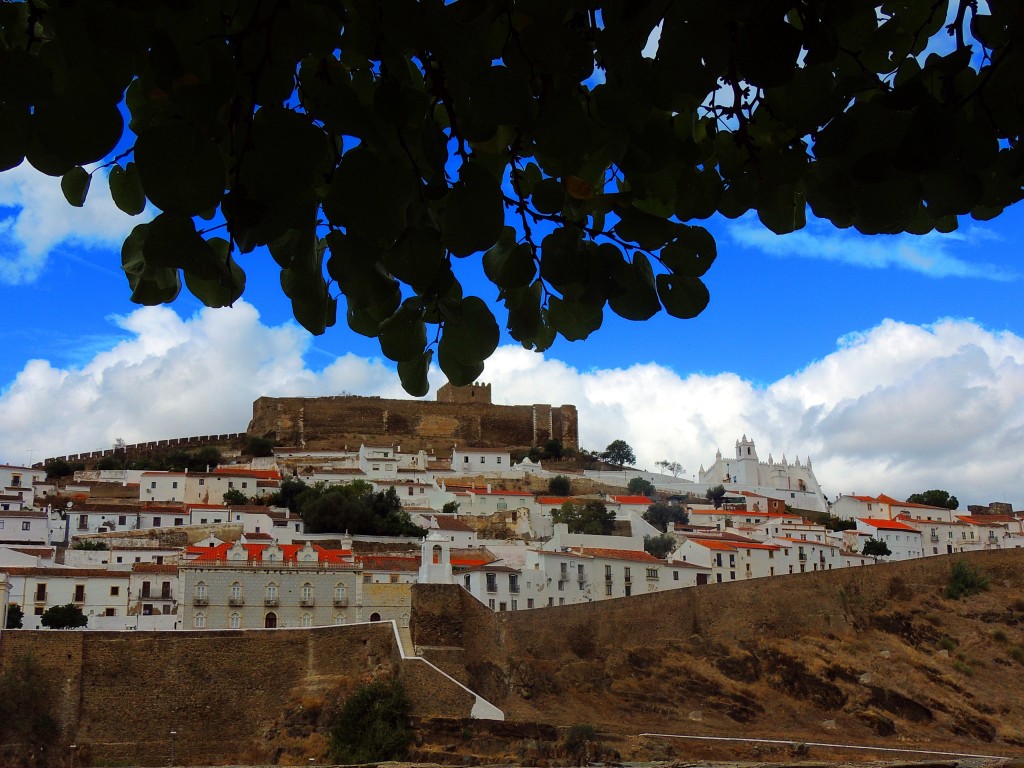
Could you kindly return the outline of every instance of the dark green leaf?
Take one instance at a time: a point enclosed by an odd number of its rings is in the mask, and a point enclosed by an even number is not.
[[[220,238],[212,238],[208,243],[215,256],[225,267],[223,272],[213,277],[205,277],[186,270],[184,272],[186,286],[193,295],[209,307],[223,307],[230,306],[242,296],[246,280],[244,271],[234,261],[230,255],[228,242]]]
[[[158,267],[147,264],[144,254],[144,247],[151,224],[142,224],[135,227],[126,239],[122,248],[122,266],[132,290],[131,299],[135,303],[152,306],[173,301],[179,293],[181,287],[179,273],[176,268]]]
[[[661,309],[656,288],[654,275],[648,260],[641,252],[634,252],[632,263],[624,273],[627,277],[624,286],[624,292],[607,300],[609,307],[617,314],[626,319],[638,321],[649,319]],[[604,244],[602,248],[612,248],[618,250],[615,246]]]
[[[194,216],[217,206],[222,198],[226,182],[226,172],[224,159],[216,145],[209,138],[199,138],[192,127],[183,121],[174,120],[148,128],[137,139],[135,150],[135,161],[145,196],[163,211],[189,216]]]
[[[144,211],[146,200],[135,162],[130,162],[123,168],[118,165],[113,166],[108,177],[108,181],[112,198],[117,208],[130,215],[138,215]]]
[[[415,196],[415,183],[407,167],[400,161],[393,158],[383,158],[370,149],[360,146],[346,152],[336,170],[327,195],[323,201],[323,210],[333,225],[345,227],[348,233],[358,235],[368,242],[384,248],[390,247],[400,236],[407,226],[406,211]]]
[[[379,339],[382,353],[391,360],[401,362],[422,356],[426,343],[426,331],[422,311],[407,306],[410,302],[405,302],[394,315],[382,322],[379,327]]]
[[[477,297],[471,296],[464,299],[458,306],[456,311],[451,313],[445,318],[443,338],[446,342],[446,357],[452,356],[465,365],[471,366],[477,363],[482,364],[495,350],[500,338],[500,330],[494,317],[487,305]]]
[[[87,196],[91,180],[91,175],[80,166],[77,166],[66,173],[61,180],[61,190],[69,204],[75,207],[83,207]]]
[[[398,362],[397,369],[404,390],[409,394],[415,397],[425,396],[429,390],[428,373],[434,350],[430,349],[411,359]]]
[[[677,275],[693,277],[700,277],[706,273],[717,256],[717,247],[713,237],[704,227],[686,226],[679,231],[677,239],[663,248],[660,253],[661,260],[668,269]]]
[[[496,244],[484,254],[483,261],[484,270],[491,282],[503,289],[522,287],[529,285],[537,273],[531,249],[525,244],[516,244],[516,232],[510,227],[505,227]]]
[[[700,314],[706,307],[710,298],[707,288],[699,278],[679,275],[662,274],[657,276],[656,283],[659,297],[667,312],[674,317],[685,319],[691,319]]]
[[[485,368],[482,361],[466,363],[461,360],[458,354],[458,341],[449,341],[447,329],[438,344],[438,363],[442,371],[453,386],[465,386],[476,381]]]
[[[600,328],[603,318],[602,306],[570,301],[564,301],[556,297],[551,297],[545,314],[546,318],[552,329],[571,342],[585,339],[593,332]]]
[[[459,180],[452,188],[445,201],[442,222],[442,229],[445,247],[454,255],[460,257],[486,250],[495,243],[502,231],[504,220],[503,198],[499,181],[486,170],[473,161],[466,161],[460,170]]]

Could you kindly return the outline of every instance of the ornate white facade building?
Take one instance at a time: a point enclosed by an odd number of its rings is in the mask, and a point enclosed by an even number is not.
[[[724,458],[720,450],[716,452],[715,462],[707,469],[701,465],[698,476],[698,482],[705,486],[723,485],[729,492],[753,491],[774,498],[782,499],[793,508],[826,512],[828,504],[813,471],[809,456],[803,464],[798,456],[790,463],[783,454],[781,461],[776,462],[770,454],[767,461],[759,460],[754,441],[745,435],[735,443],[735,456]]]

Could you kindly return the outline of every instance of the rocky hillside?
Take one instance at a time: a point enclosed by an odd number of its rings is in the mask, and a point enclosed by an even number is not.
[[[1024,591],[1024,550],[1009,550],[875,566],[703,587],[546,611],[491,614],[462,592],[421,585],[414,594],[414,637],[426,656],[503,709],[511,721],[558,726],[590,724],[627,759],[751,755],[735,744],[720,748],[637,736],[646,732],[759,737],[1024,756]],[[955,560],[964,559],[989,579],[988,590],[959,600],[943,596]]]

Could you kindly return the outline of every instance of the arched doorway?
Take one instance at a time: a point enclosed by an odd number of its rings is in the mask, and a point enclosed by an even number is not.
[[[377,622],[381,621],[381,616],[379,613],[375,612],[370,615],[370,621],[373,622]]]
[[[267,612],[265,619],[265,628],[277,628],[277,618],[276,613],[272,612]]]

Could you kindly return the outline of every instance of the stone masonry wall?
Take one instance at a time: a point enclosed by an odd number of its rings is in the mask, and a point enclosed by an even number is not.
[[[298,446],[311,450],[348,447],[353,450],[361,443],[390,442],[401,446],[404,452],[432,449],[439,454],[446,454],[453,446],[500,447],[542,445],[551,438],[558,438],[565,446],[578,447],[578,414],[574,405],[498,405],[476,402],[441,402],[385,399],[369,397],[340,396],[311,398],[258,398],[253,405],[253,418],[248,427],[248,434],[273,438],[281,445]]]
[[[336,696],[377,675],[399,675],[407,684],[416,715],[468,717],[474,698],[419,660],[402,660],[390,622],[297,630],[212,631],[149,633],[62,631],[6,631],[0,641],[0,669],[7,669],[28,654],[33,656],[60,694],[54,708],[59,724],[59,754],[66,755],[69,744],[76,743],[83,761],[98,764],[167,765],[173,749],[178,764],[214,764],[266,761],[276,745],[267,736],[283,718],[283,713],[304,700]]]

